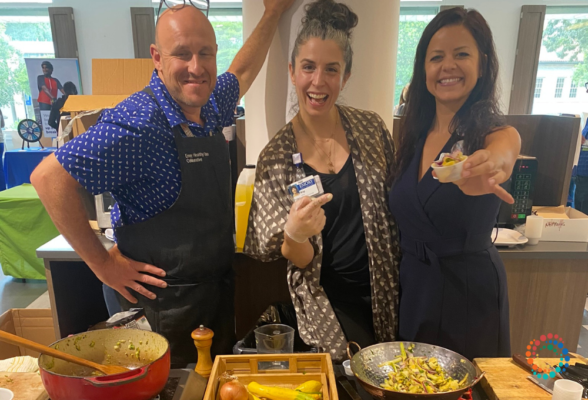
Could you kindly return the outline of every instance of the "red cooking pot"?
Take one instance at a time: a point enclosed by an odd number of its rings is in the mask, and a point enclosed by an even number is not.
[[[50,347],[88,360],[107,365],[119,365],[132,369],[128,372],[114,375],[102,376],[97,371],[42,354],[39,358],[39,365],[42,381],[51,400],[149,400],[156,396],[163,390],[168,378],[170,367],[170,351],[168,341],[162,336],[153,332],[134,329],[106,329],[82,333],[55,342]]]

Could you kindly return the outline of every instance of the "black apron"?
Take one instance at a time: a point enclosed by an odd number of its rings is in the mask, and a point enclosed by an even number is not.
[[[234,251],[230,164],[227,144],[221,130],[207,137],[183,137],[181,126],[175,126],[173,131],[181,168],[181,189],[178,199],[170,208],[150,219],[136,224],[116,228],[117,243],[122,254],[136,261],[148,263],[165,270],[168,287],[164,289],[146,285],[158,297],[153,301],[135,292],[139,304],[132,304],[117,293],[123,311],[135,307],[143,308],[152,329],[166,337],[170,343],[172,367],[182,367],[197,361],[197,352],[190,333],[202,324],[215,332],[211,352],[213,357],[219,354],[230,354],[236,341],[234,307],[234,274],[232,266]],[[149,89],[144,90],[155,98]]]

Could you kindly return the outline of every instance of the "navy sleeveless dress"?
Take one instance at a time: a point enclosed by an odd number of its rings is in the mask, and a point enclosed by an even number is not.
[[[420,161],[425,139],[418,144],[412,161],[407,169],[396,181],[389,195],[390,208],[399,226],[401,242],[399,334],[400,340],[430,343],[450,349],[470,359],[478,357],[510,357],[510,342],[507,283],[505,269],[491,238],[492,230],[497,218],[501,200],[494,195],[466,196],[455,184],[441,183],[433,178],[430,167],[420,182],[418,178]],[[441,152],[449,152],[458,138],[454,135],[447,143]]]

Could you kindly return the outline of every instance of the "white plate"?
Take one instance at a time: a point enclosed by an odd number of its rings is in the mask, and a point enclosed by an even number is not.
[[[513,247],[517,245],[524,244],[528,242],[528,238],[516,231],[510,229],[502,228],[498,228],[498,237],[496,237],[496,228],[494,228],[491,235],[492,240],[496,239],[494,243],[497,246],[504,246]]]

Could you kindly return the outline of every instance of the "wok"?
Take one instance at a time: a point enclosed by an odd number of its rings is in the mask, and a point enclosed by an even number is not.
[[[449,392],[416,394],[400,392],[385,389],[380,386],[388,377],[388,373],[393,369],[388,366],[379,367],[380,364],[390,361],[401,355],[400,342],[390,342],[373,345],[362,349],[356,342],[349,342],[348,347],[348,353],[352,370],[362,387],[370,394],[375,397],[386,400],[457,400],[483,377],[483,373],[479,374],[475,366],[466,358],[450,350],[437,346],[415,342],[403,342],[405,349],[414,344],[413,356],[435,357],[449,376],[460,381],[467,375],[466,385],[458,390]],[[361,349],[352,356],[350,347],[351,343]]]

